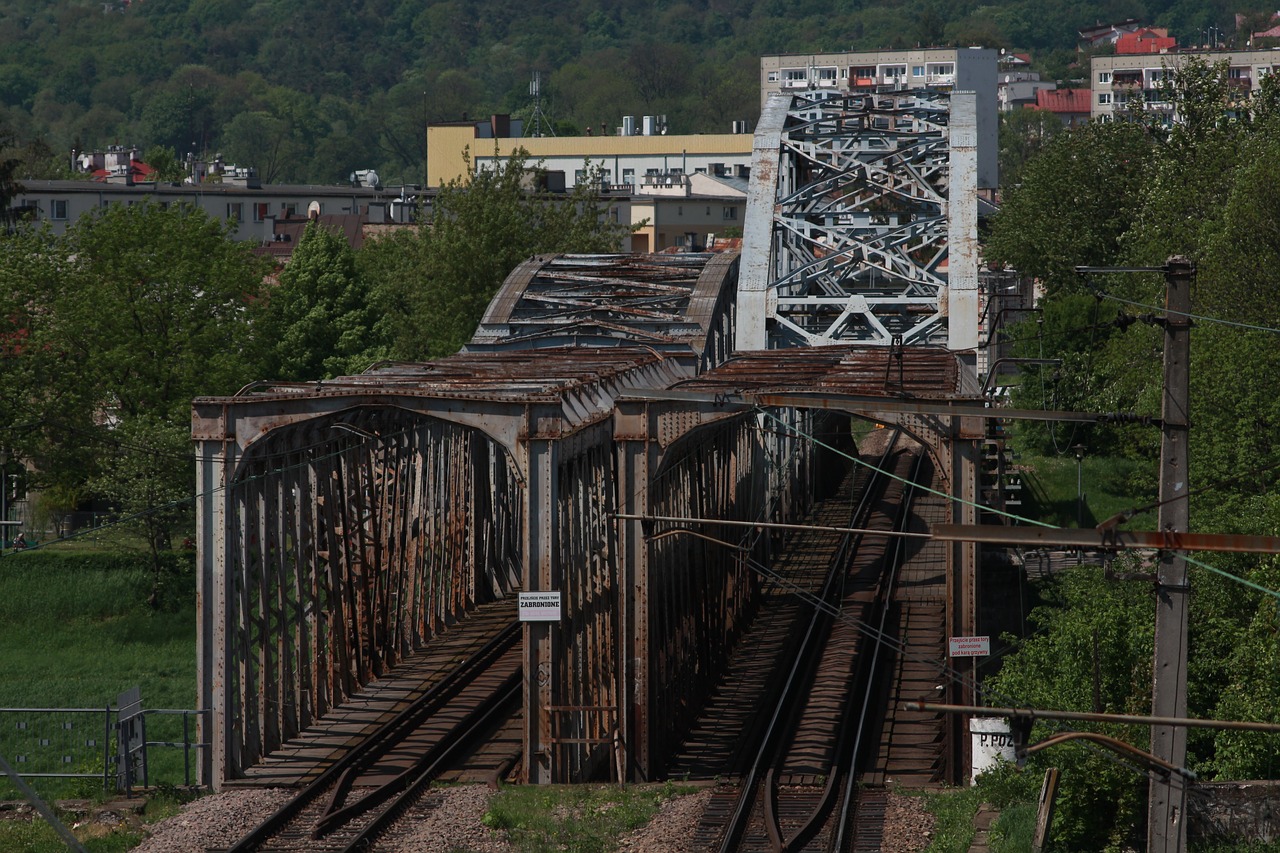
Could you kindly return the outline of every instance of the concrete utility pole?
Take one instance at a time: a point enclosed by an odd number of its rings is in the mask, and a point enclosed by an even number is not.
[[[1186,258],[1174,256],[1165,265],[1166,285],[1163,416],[1158,525],[1161,532],[1186,532],[1189,518],[1188,483],[1190,290],[1196,270]],[[1162,550],[1158,567],[1152,715],[1156,717],[1186,717],[1187,691],[1188,580],[1186,562],[1179,552]],[[1149,797],[1148,853],[1181,853],[1186,847],[1187,778],[1177,773],[1164,774],[1152,774]],[[1186,728],[1158,724],[1152,728],[1151,755],[1178,768],[1186,764]]]

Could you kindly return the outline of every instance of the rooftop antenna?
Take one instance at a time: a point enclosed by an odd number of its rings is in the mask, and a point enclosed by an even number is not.
[[[529,93],[532,100],[532,137],[555,136],[550,120],[542,108],[541,97],[541,81],[542,73],[534,70],[529,88]]]

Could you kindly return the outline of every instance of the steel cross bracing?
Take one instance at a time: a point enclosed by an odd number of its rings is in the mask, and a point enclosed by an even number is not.
[[[655,515],[786,523],[803,513],[818,479],[840,467],[809,435],[848,438],[848,412],[894,423],[874,398],[963,396],[957,357],[941,349],[850,346],[747,353],[729,359],[736,256],[677,258],[535,258],[512,275],[467,351],[427,364],[378,364],[364,374],[311,383],[259,383],[231,397],[195,400],[191,433],[197,444],[200,681],[204,780],[218,787],[285,750],[313,724],[420,650],[482,603],[524,591],[561,591],[563,612],[559,622],[524,625],[523,780],[566,783],[605,777],[655,779],[757,603],[758,576],[746,561],[764,562],[776,542],[766,533],[631,521]],[[727,405],[728,395],[749,387],[867,394],[865,405]],[[963,436],[964,417],[918,417],[913,432],[944,458],[946,440]],[[706,401],[675,399],[670,389],[714,389]],[[502,334],[521,338],[520,348],[504,348]]]
[[[971,95],[926,90],[816,94],[790,96],[786,107],[772,99],[760,124],[744,245],[743,302],[740,313],[739,349],[855,342],[888,346],[894,342],[970,346],[966,314],[970,297],[957,298],[952,291],[976,281],[976,185]],[[776,132],[776,151],[768,142]]]
[[[489,307],[466,351],[532,349],[560,346],[596,346],[643,345],[674,354],[700,355],[699,369],[709,368],[727,359],[733,339],[733,292],[738,266],[738,254],[683,253],[674,255],[553,255],[533,257],[513,271]]]

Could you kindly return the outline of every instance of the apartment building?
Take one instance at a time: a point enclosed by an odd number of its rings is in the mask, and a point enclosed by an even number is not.
[[[557,137],[520,137],[518,124],[498,115],[486,122],[447,123],[427,127],[427,166],[428,186],[435,187],[468,174],[464,151],[470,156],[472,170],[479,170],[505,160],[520,147],[529,153],[529,162],[565,176],[565,189],[572,189],[592,165],[600,168],[605,186],[637,188],[648,178],[675,177],[697,173],[746,175],[750,168],[753,138],[745,123],[736,123],[735,132],[715,134],[671,135],[659,132],[663,127],[659,116],[626,117],[615,128],[602,128],[601,134]],[[491,126],[509,130],[512,135],[493,136],[487,131]]]
[[[779,93],[801,93],[809,90],[834,92],[880,88],[907,89],[923,88],[950,91],[974,91],[977,97],[978,186],[993,189],[998,183],[997,50],[970,46],[966,48],[935,48],[862,52],[841,52],[762,56],[760,62],[761,109],[771,95]]]
[[[702,251],[727,234],[740,236],[745,213],[753,138],[743,122],[726,134],[665,135],[660,116],[624,117],[618,126],[601,128],[600,134],[559,137],[522,137],[520,124],[503,115],[486,120],[432,125],[427,128],[427,170],[429,186],[434,187],[468,175],[468,156],[473,171],[494,167],[522,147],[528,154],[528,164],[539,168],[546,189],[570,191],[584,180],[593,168],[600,172],[598,188],[617,220],[633,227],[628,243],[619,249],[643,253],[676,250]]]
[[[407,223],[415,220],[419,194],[414,188],[331,185],[263,185],[250,175],[223,176],[221,180],[191,184],[136,180],[128,173],[117,180],[24,180],[12,203],[17,215],[48,223],[55,234],[61,234],[84,213],[114,204],[135,204],[147,199],[161,205],[190,204],[203,210],[212,218],[238,223],[235,239],[269,244],[276,239],[278,221],[304,219],[311,215],[355,215],[368,225]]]
[[[842,52],[762,56],[760,62],[761,108],[771,94],[816,89],[836,90],[888,86],[899,88],[943,88],[995,94],[998,51],[975,47],[966,49],[940,48],[862,52]]]
[[[1091,59],[1090,86],[1090,113],[1092,118],[1107,121],[1126,110],[1130,101],[1140,97],[1147,109],[1164,112],[1168,121],[1176,120],[1172,106],[1159,91],[1161,82],[1193,56],[1211,64],[1227,61],[1230,81],[1243,93],[1253,92],[1260,88],[1263,78],[1280,67],[1280,48],[1243,51],[1215,51],[1193,50],[1135,54],[1096,56]]]

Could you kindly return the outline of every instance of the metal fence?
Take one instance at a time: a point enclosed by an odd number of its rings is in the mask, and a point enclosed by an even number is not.
[[[0,708],[0,751],[19,776],[30,779],[100,779],[104,789],[114,788],[126,792],[137,786],[148,787],[154,784],[193,786],[193,768],[199,766],[197,750],[209,748],[196,740],[196,716],[207,712],[196,710],[143,709],[139,690],[135,688],[120,695],[115,707],[85,708]]]

